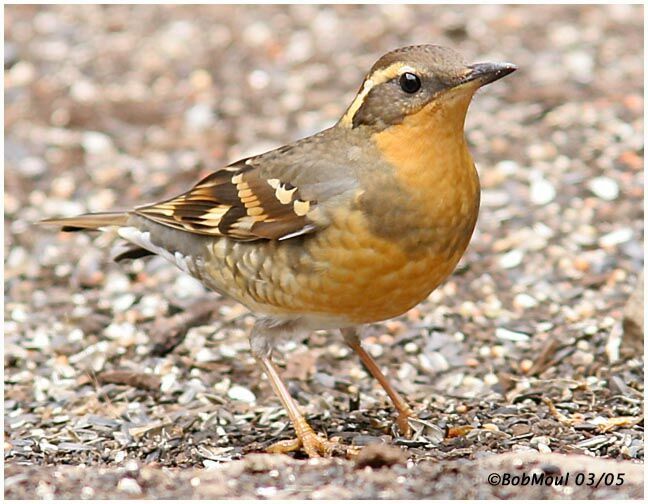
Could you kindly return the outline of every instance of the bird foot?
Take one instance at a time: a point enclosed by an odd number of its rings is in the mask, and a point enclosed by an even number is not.
[[[299,437],[292,439],[279,441],[269,446],[266,451],[270,453],[285,453],[294,452],[302,449],[310,458],[323,457],[330,457],[338,455],[344,455],[348,456],[353,455],[353,447],[348,446],[332,440],[328,440],[323,437],[319,436],[312,431],[308,431]]]
[[[398,416],[396,420],[396,424],[402,436],[410,440],[413,436],[413,425],[420,421],[411,409],[408,407],[405,409],[400,409],[398,412]]]
[[[413,434],[411,425],[410,424],[410,420],[415,418],[412,413],[400,413],[397,418],[396,423],[402,436],[408,439],[411,439]]]

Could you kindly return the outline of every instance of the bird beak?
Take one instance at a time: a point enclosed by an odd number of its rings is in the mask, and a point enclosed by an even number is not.
[[[509,63],[476,63],[468,66],[469,70],[462,83],[471,82],[476,81],[481,86],[488,84],[500,79],[513,72],[517,69],[516,65]]]

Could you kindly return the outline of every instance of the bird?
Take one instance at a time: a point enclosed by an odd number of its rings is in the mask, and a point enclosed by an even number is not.
[[[250,350],[286,411],[295,432],[295,438],[274,443],[266,451],[282,453],[302,450],[310,457],[333,456],[341,445],[314,431],[289,392],[272,357],[276,341],[318,330],[338,331],[389,396],[397,412],[396,422],[403,436],[411,436],[412,409],[361,344],[361,327],[402,315],[422,301],[450,275],[467,248],[477,220],[480,197],[479,178],[463,130],[469,104],[478,89],[517,70],[514,64],[485,62],[469,64],[455,49],[428,44],[398,48],[381,56],[366,75],[354,99],[337,122],[323,131],[261,154],[236,161],[205,176],[186,192],[159,202],[144,204],[127,211],[96,213],[41,221],[68,231],[116,229],[129,246],[116,260],[159,255],[212,289],[244,305],[257,316],[249,337]]]

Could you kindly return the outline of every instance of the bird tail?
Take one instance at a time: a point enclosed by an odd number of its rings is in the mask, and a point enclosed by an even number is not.
[[[40,221],[41,224],[61,226],[61,230],[67,232],[72,232],[86,230],[97,230],[104,227],[115,226],[121,226],[126,224],[128,217],[128,213],[124,212],[104,212],[102,213],[89,213],[73,217],[45,219]]]

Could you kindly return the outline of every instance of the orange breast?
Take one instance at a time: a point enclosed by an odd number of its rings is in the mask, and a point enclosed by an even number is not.
[[[420,302],[450,274],[463,253],[467,240],[451,252],[418,254],[414,256],[401,248],[398,244],[376,236],[369,232],[365,216],[360,211],[349,213],[340,212],[334,225],[309,244],[309,256],[322,269],[318,275],[300,274],[296,279],[301,288],[296,304],[305,312],[324,313],[347,318],[354,323],[364,323],[382,320],[400,315]]]

